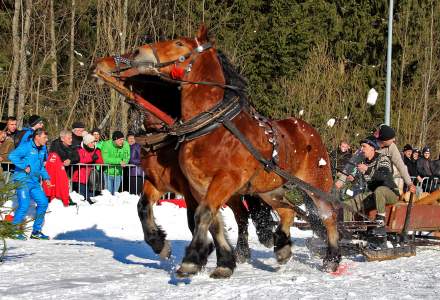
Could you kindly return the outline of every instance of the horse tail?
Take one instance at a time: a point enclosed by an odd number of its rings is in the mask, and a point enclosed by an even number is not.
[[[318,209],[315,204],[311,197],[305,192],[301,191],[306,209],[308,214],[307,215],[307,221],[310,225],[313,231],[317,236],[323,240],[327,240],[327,231],[325,226],[322,221],[321,217],[320,217]]]

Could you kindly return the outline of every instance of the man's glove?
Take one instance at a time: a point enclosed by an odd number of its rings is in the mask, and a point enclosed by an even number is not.
[[[92,162],[95,163],[98,159],[99,157],[96,152],[92,155]]]

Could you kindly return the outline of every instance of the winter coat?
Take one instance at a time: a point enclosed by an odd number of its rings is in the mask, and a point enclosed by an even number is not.
[[[129,164],[135,165],[138,167],[130,167],[130,176],[142,176],[143,172],[141,166],[141,147],[139,144],[135,143],[136,144],[130,145],[130,157]]]
[[[33,140],[29,142],[21,142],[19,146],[14,150],[10,153],[8,157],[15,166],[15,171],[12,178],[15,182],[26,183],[35,183],[39,184],[41,178],[44,180],[49,180],[50,178],[45,168],[44,163],[47,157],[46,149],[42,146],[38,147],[35,144]],[[25,169],[30,166],[30,174],[26,173]]]
[[[102,150],[102,156],[105,164],[115,165],[116,166],[105,167],[104,170],[105,173],[111,176],[122,176],[122,167],[120,166],[121,162],[128,164],[130,157],[130,148],[128,142],[124,141],[122,147],[117,147],[113,140],[106,140],[102,145],[101,152]]]
[[[83,137],[82,136],[78,136],[72,132],[72,147],[73,149],[77,149],[81,147],[81,144],[83,140]]]
[[[433,176],[434,172],[434,167],[432,163],[432,160],[427,160],[426,158],[422,157],[417,160],[417,171],[419,176],[424,177],[428,177]]]
[[[50,187],[43,183],[43,189],[46,195],[50,201],[56,198],[62,200],[64,206],[69,206],[69,180],[63,162],[57,153],[51,151],[48,155],[48,159],[45,167],[51,179],[51,186]]]
[[[440,159],[438,160],[433,161],[433,165],[434,171],[433,169],[434,175],[434,176],[439,177],[440,177]]]
[[[385,147],[379,150],[378,151],[378,152],[383,154],[390,158],[391,162],[393,166],[393,173],[394,177],[401,177],[407,185],[411,185],[412,183],[411,179],[409,175],[408,170],[406,166],[403,161],[401,154],[396,146],[393,142],[389,147]]]
[[[417,177],[418,176],[417,169],[417,161],[413,161],[415,160],[409,158],[405,156],[404,155],[403,160],[404,162],[407,167],[409,175],[413,177]]]
[[[60,138],[56,138],[52,143],[50,147],[50,152],[55,152],[60,158],[63,162],[68,159],[71,161],[71,164],[75,164],[79,162],[79,155],[75,148],[71,146],[68,146],[64,145]]]
[[[369,190],[374,192],[379,186],[385,186],[389,188],[397,194],[398,196],[399,192],[397,186],[394,181],[393,174],[393,170],[390,158],[385,155],[376,152],[374,156],[370,161],[366,159],[364,163],[367,165],[368,169],[363,175],[366,182]]]
[[[0,143],[0,157],[2,158],[2,162],[7,162],[8,160],[8,155],[14,148],[14,143],[12,139],[8,137],[4,141]]]
[[[77,150],[80,160],[79,162],[83,164],[101,164],[104,162],[101,153],[100,149],[91,149],[86,146],[82,145]],[[80,167],[76,166],[72,178],[72,182],[78,182],[83,184],[87,184],[90,174],[94,166],[85,166],[81,165]],[[95,153],[97,157],[95,161],[93,158]]]
[[[17,148],[24,143],[32,143],[33,141],[32,136],[34,132],[35,131],[31,128],[23,128],[21,131],[16,134],[16,138],[14,142],[15,143],[15,147]],[[45,156],[44,161],[48,160],[47,159],[47,149],[46,145],[41,146],[44,150]]]

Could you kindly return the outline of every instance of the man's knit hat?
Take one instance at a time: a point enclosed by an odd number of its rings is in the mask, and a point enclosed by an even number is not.
[[[72,125],[72,129],[80,128],[84,129],[85,128],[85,124],[83,122],[77,121],[78,122],[74,122]]]
[[[428,146],[425,146],[424,148],[423,146],[422,153],[423,154],[426,152],[430,153],[431,152],[429,147]]]
[[[114,131],[112,135],[112,140],[117,140],[123,138],[124,138],[124,134],[120,131]]]
[[[393,128],[387,125],[383,124],[382,123],[379,127],[379,129],[376,135],[376,138],[381,141],[386,141],[391,139],[395,137],[396,136],[395,132]]]
[[[410,150],[413,151],[413,149],[411,145],[410,144],[406,144],[403,148],[403,152]]]
[[[31,115],[28,120],[29,126],[32,127],[33,127],[39,123],[42,122],[42,118],[40,116],[36,115]]]
[[[380,149],[380,147],[378,143],[377,142],[376,138],[373,136],[369,136],[360,141],[360,144],[365,143],[371,146],[376,150]]]

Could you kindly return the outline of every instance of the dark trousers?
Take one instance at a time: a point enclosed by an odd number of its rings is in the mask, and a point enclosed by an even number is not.
[[[76,182],[73,182],[72,185],[72,189],[84,197],[84,200],[89,201],[90,201],[90,197],[96,196],[95,195],[95,191],[93,191],[89,190],[89,187],[84,184]]]
[[[130,176],[129,183],[129,190],[130,194],[136,194],[138,195],[142,193],[143,189],[143,183],[142,176]]]

